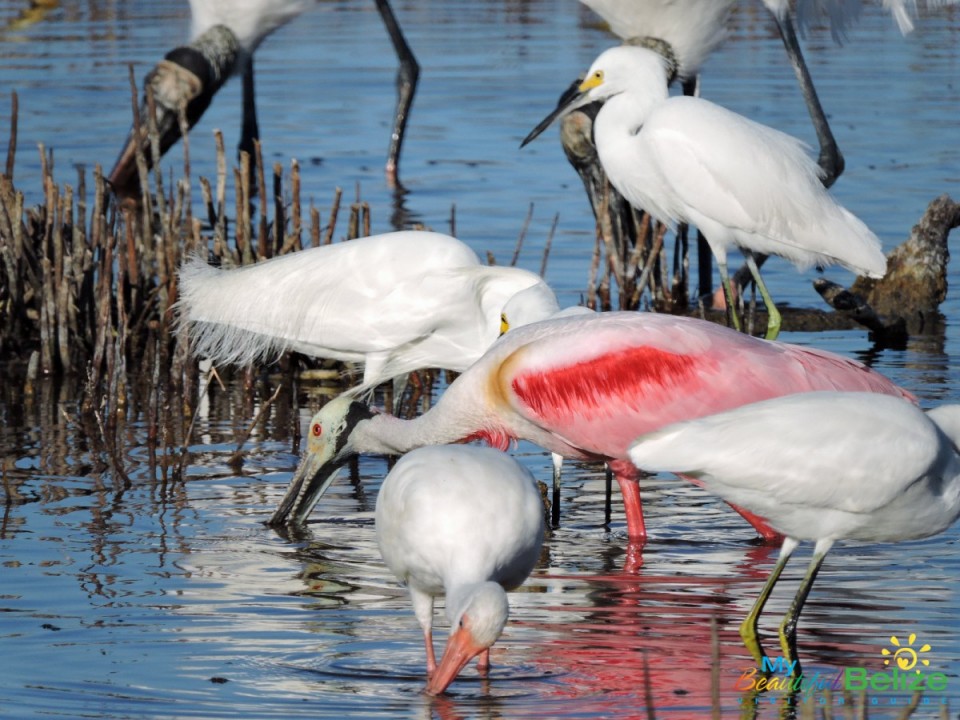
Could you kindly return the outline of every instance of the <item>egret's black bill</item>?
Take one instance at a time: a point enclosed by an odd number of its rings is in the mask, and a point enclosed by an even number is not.
[[[553,121],[577,105],[576,104],[582,100],[584,94],[579,90],[583,79],[577,79],[563,92],[558,101],[556,108],[543,120],[525,137],[520,146],[522,148],[541,134]]]

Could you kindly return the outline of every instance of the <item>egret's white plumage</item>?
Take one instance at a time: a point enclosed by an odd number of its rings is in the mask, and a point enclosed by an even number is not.
[[[363,382],[355,391],[366,391],[385,381],[422,368],[434,367],[462,371],[479,358],[501,333],[503,317],[513,327],[544,319],[559,311],[555,295],[537,274],[518,268],[481,265],[475,253],[460,240],[438,233],[404,230],[300,251],[229,271],[214,268],[198,257],[188,261],[180,271],[180,318],[189,324],[197,353],[220,363],[245,363],[274,357],[285,351],[296,351],[312,356],[365,364]]]
[[[544,531],[544,508],[532,474],[511,457],[492,448],[464,445],[423,446],[404,455],[386,477],[377,498],[375,517],[378,546],[387,566],[409,589],[416,617],[424,633],[429,678],[426,692],[433,694],[442,693],[471,658],[487,650],[499,637],[507,620],[508,606],[504,589],[516,588],[527,578],[537,562]],[[432,646],[432,622],[434,599],[445,594],[445,608],[452,632],[442,659],[437,667]]]
[[[696,76],[709,55],[726,40],[728,33],[727,22],[735,0],[600,0],[580,0],[583,4],[590,8],[605,21],[613,33],[624,40],[647,37],[660,39],[667,43],[676,60],[678,76],[683,79],[690,79]]]
[[[613,186],[634,206],[669,224],[686,222],[701,228],[718,262],[726,286],[727,249],[738,246],[751,261],[751,253],[779,254],[802,269],[814,265],[838,263],[859,274],[881,278],[887,265],[878,239],[862,222],[836,202],[819,182],[819,169],[798,140],[698,97],[669,97],[666,60],[651,49],[623,45],[609,49],[598,57],[565,108],[572,109],[594,101],[604,101],[593,126],[599,159]],[[775,337],[780,320],[758,273],[753,273],[771,315],[768,337]]]
[[[695,420],[678,423],[638,438],[628,451],[632,462],[648,471],[670,471],[693,477],[709,491],[762,517],[786,536],[777,565],[740,631],[759,665],[763,654],[756,636],[757,620],[772,587],[799,540],[816,541],[813,561],[781,629],[781,643],[787,657],[796,657],[795,624],[823,558],[836,540],[894,541],[924,538],[945,530],[960,516],[960,405],[943,406],[925,413],[903,398],[869,393],[814,392],[780,397]]]

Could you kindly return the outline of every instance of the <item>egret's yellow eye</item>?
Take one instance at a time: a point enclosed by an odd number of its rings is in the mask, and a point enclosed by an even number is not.
[[[603,70],[596,70],[583,81],[579,87],[579,92],[585,92],[602,84],[604,80],[604,74]]]
[[[509,322],[506,317],[505,313],[501,313],[500,324],[500,336],[507,332],[510,328]]]

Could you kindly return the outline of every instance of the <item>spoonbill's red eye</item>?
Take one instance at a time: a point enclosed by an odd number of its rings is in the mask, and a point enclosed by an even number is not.
[[[311,431],[313,436],[317,437],[321,436],[322,432],[322,427],[318,422],[312,425]]]

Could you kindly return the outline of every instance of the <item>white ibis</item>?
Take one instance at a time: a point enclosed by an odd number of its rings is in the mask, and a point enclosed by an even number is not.
[[[708,490],[759,515],[785,535],[779,559],[740,630],[747,647],[760,666],[764,654],[757,637],[758,618],[787,561],[801,540],[815,541],[812,561],[780,628],[780,640],[785,659],[796,660],[796,625],[805,601],[825,557],[835,541],[845,539],[884,542],[924,538],[945,530],[960,516],[960,405],[943,406],[925,413],[900,397],[869,393],[815,392],[779,397],[699,419],[678,423],[639,437],[629,450],[630,459],[645,470],[678,472],[692,477]],[[793,674],[801,673],[799,660]]]
[[[472,658],[479,655],[478,667],[489,668],[489,648],[502,635],[509,609],[505,591],[521,585],[536,565],[545,529],[543,504],[531,473],[508,455],[492,448],[464,445],[440,445],[417,448],[400,458],[383,482],[377,498],[375,517],[378,546],[387,566],[409,590],[414,611],[425,638],[428,680],[426,692],[432,695],[442,693]],[[434,598],[445,595],[445,611],[452,630],[440,663],[436,662],[431,638]]]

